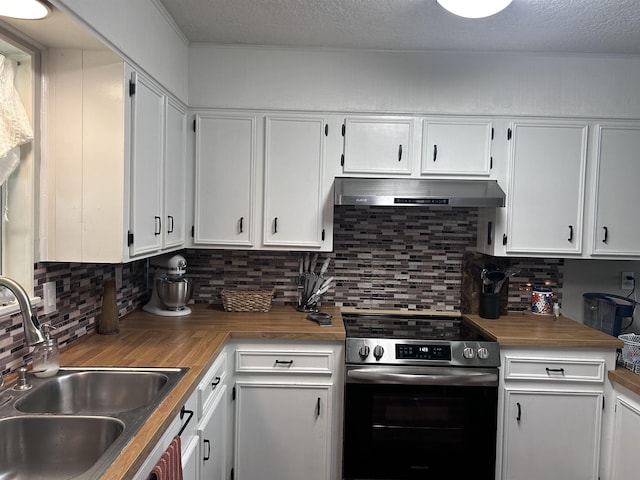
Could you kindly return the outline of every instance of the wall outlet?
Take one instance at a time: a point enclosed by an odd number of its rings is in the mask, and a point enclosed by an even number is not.
[[[48,314],[54,312],[56,309],[56,282],[48,282],[43,285],[43,314]]]
[[[624,290],[633,290],[635,286],[635,273],[633,272],[622,272],[621,285],[621,289]]]

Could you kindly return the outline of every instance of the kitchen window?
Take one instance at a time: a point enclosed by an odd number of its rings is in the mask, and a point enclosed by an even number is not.
[[[40,125],[38,112],[40,105],[39,95],[41,90],[40,55],[38,50],[9,32],[0,29],[0,52],[6,57],[18,62],[15,73],[14,85],[33,128],[35,139],[20,146],[20,162],[8,179],[1,187],[0,200],[0,273],[4,276],[8,276],[19,282],[29,294],[33,296],[36,235],[38,228],[35,218],[37,199],[36,181],[40,154],[39,141]],[[0,315],[11,313],[12,308],[17,308],[17,304],[9,307],[0,307]],[[8,222],[5,218],[5,206],[8,207]]]

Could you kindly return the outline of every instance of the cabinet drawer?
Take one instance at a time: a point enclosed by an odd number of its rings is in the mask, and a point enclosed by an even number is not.
[[[292,373],[317,374],[332,375],[333,355],[331,351],[298,352],[292,351],[258,351],[238,350],[236,353],[236,372],[241,373]]]
[[[225,382],[226,376],[226,353],[222,352],[218,356],[211,367],[208,371],[198,387],[198,419],[202,418],[203,414],[210,406],[213,402],[217,393]]]
[[[601,383],[604,381],[605,363],[605,359],[595,359],[591,360],[573,359],[533,358],[513,357],[505,356],[504,375],[505,380],[533,380],[556,381],[593,382]]]

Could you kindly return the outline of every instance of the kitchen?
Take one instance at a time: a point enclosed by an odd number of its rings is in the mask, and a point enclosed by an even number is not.
[[[198,44],[188,47],[151,1],[105,9],[76,2],[59,2],[90,23],[91,27],[199,114],[211,109],[341,112],[459,116],[574,118],[636,120],[640,108],[634,95],[639,61],[633,56],[498,53],[392,52],[287,47],[213,46]],[[461,267],[464,254],[475,249],[479,218],[477,210],[420,213],[375,211],[375,222],[360,208],[337,207],[333,224],[334,273],[341,283],[325,297],[326,303],[350,307],[454,310],[460,308]],[[187,249],[189,273],[196,279],[195,299],[205,301],[213,300],[222,286],[276,286],[275,305],[290,304],[294,298],[293,281],[299,253],[266,251]],[[582,315],[582,292],[605,291],[627,295],[619,289],[621,271],[638,271],[634,260],[555,259],[518,256],[518,265],[529,274],[510,283],[510,308],[525,309],[531,295],[526,284],[549,281],[560,299],[564,315],[577,319]],[[44,283],[56,281],[57,309],[48,319],[62,327],[56,335],[62,346],[92,330],[102,299],[103,278],[114,275],[114,266],[101,263],[37,262],[34,277],[35,294]],[[138,307],[147,295],[144,261],[123,263],[119,305],[121,315]],[[9,328],[7,347],[0,355],[4,373],[20,366],[28,353],[22,347],[19,328]],[[399,245],[422,245],[418,258],[405,259],[401,249],[391,261],[384,253]],[[145,18],[156,27],[142,27],[148,36],[118,25],[119,17],[131,20]],[[494,162],[507,161],[507,142],[501,136],[495,147]],[[420,285],[417,295],[406,295],[405,283]],[[435,225],[448,233],[439,240]],[[426,270],[437,271],[437,276],[421,277]],[[384,268],[391,263],[403,274]],[[434,238],[425,248],[421,238]],[[412,225],[412,230],[398,228],[398,224]],[[4,322],[14,326],[15,318]]]

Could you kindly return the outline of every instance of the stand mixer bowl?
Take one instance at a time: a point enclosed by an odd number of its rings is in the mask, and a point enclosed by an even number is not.
[[[184,309],[191,298],[192,290],[192,283],[191,279],[180,276],[170,276],[167,275],[156,278],[156,290],[159,298],[164,305],[169,310],[178,311]]]

